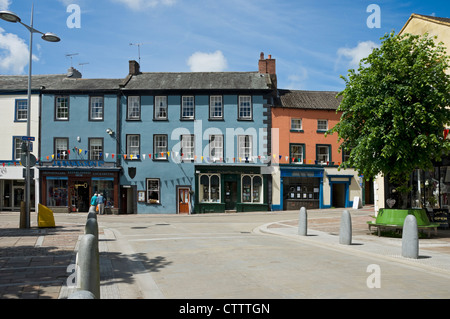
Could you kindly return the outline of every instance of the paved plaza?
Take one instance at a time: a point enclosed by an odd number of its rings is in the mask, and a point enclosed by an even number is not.
[[[450,279],[450,230],[440,230],[430,238],[420,238],[419,259],[409,259],[401,256],[401,238],[380,237],[369,233],[366,222],[373,219],[373,208],[367,207],[357,210],[351,209],[353,236],[351,245],[339,245],[339,231],[342,209],[318,210],[308,211],[308,236],[298,236],[298,211],[253,213],[189,215],[107,215],[98,216],[102,299],[308,299],[329,298],[385,299],[448,298]],[[3,212],[0,216],[0,299],[65,299],[76,291],[71,282],[79,239],[83,235],[87,214],[55,214],[56,228],[40,229],[36,227],[36,215],[32,213],[32,229],[19,229],[19,213]]]

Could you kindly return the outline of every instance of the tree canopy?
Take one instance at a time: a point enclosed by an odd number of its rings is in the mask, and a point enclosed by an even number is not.
[[[376,48],[368,57],[361,60],[358,70],[349,70],[348,77],[341,76],[346,83],[345,89],[337,95],[343,97],[338,111],[342,112],[341,121],[328,133],[337,133],[341,142],[340,149],[349,154],[349,159],[342,164],[342,168],[353,167],[368,181],[380,174],[391,177],[391,181],[404,186],[414,169],[431,169],[434,161],[438,161],[450,151],[450,141],[444,138],[444,128],[450,121],[450,76],[444,72],[449,70],[449,58],[442,43],[436,43],[435,38],[426,35],[420,36],[408,34],[396,36],[393,32],[384,36],[380,48]]]

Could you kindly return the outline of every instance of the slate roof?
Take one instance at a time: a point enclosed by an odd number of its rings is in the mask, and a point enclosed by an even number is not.
[[[123,82],[123,79],[79,79],[69,78],[64,73],[59,75],[32,75],[32,90],[41,90],[41,89],[58,91],[71,90],[80,91],[115,90],[119,90],[119,84]],[[0,92],[7,93],[12,92],[10,93],[27,91],[28,87],[28,76],[0,76]]]
[[[28,87],[28,76],[14,76],[0,75],[0,92],[10,92],[12,93],[20,91],[27,91]],[[32,90],[39,90],[43,87],[51,86],[65,78],[67,75],[32,75]]]
[[[257,72],[187,72],[185,73],[142,73],[138,75],[133,75],[126,84],[123,90],[211,90],[215,89],[222,90],[239,90],[243,89],[260,90],[272,89],[273,85],[272,78],[267,74],[261,74]]]
[[[336,110],[337,110],[342,99],[341,97],[337,98],[336,97],[339,92],[329,91],[315,91],[293,90],[278,90],[278,101],[275,107],[293,108],[302,109]]]

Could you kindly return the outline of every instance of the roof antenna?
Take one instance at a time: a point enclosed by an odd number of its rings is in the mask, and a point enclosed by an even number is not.
[[[73,56],[79,55],[77,54],[79,53],[74,53],[72,54],[66,54],[65,56],[70,58],[71,60],[71,68],[73,68]]]
[[[140,50],[141,46],[145,44],[146,43],[131,43],[128,45],[133,46],[138,46],[139,62],[139,66],[141,63],[141,52]]]
[[[81,66],[81,73],[83,73],[83,67],[84,65],[88,65],[90,63],[86,62],[84,63],[79,63],[79,66]]]

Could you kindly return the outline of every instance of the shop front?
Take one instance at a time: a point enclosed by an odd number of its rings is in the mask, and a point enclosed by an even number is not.
[[[11,163],[0,166],[0,211],[20,211],[21,202],[25,200],[25,180],[23,176],[24,167],[18,164]],[[31,203],[31,209],[35,210],[35,190],[36,188],[33,180],[31,183],[31,193],[30,197]],[[36,170],[32,168],[31,172],[33,177]]]
[[[203,166],[196,166],[196,176],[195,181],[196,185],[195,204],[195,213],[236,212],[268,211],[270,206],[269,199],[269,190],[270,174],[263,174],[261,167],[255,166],[218,166],[207,165]]]
[[[320,167],[307,167],[283,166],[279,168],[281,173],[280,182],[280,200],[281,198],[280,206],[285,210],[298,210],[302,207],[309,209],[317,209],[322,208],[323,204],[322,198],[323,188],[323,181],[324,169]]]
[[[96,193],[101,193],[105,199],[105,212],[111,214],[117,214],[119,210],[119,175],[120,169],[102,162],[88,161],[69,161],[65,162],[57,161],[50,165],[40,167],[41,185],[41,203],[50,208],[56,213],[61,212],[88,212],[89,210],[91,197]]]

